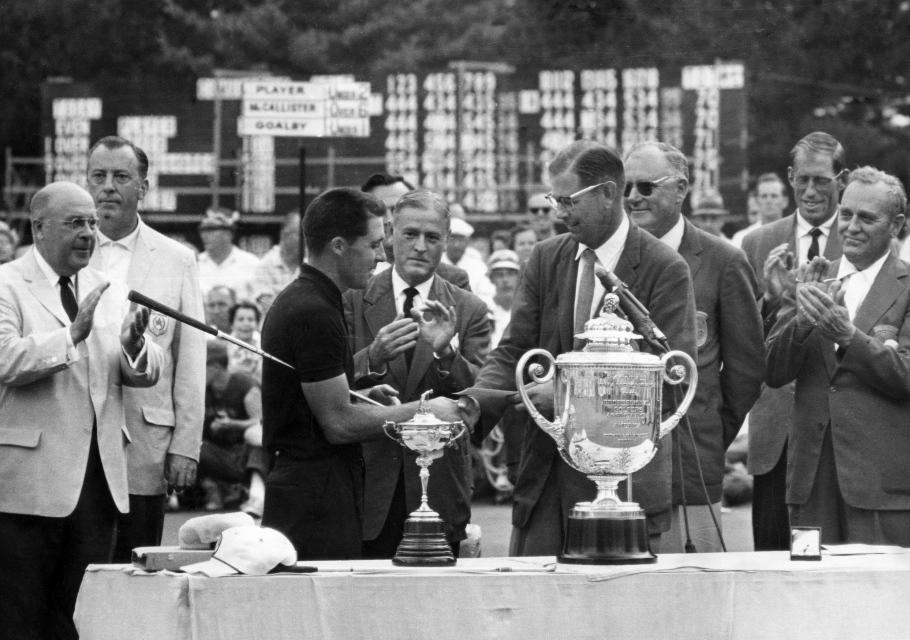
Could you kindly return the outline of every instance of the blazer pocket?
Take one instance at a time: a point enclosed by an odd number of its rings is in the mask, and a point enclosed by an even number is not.
[[[147,407],[143,407],[143,415],[147,423],[155,425],[174,428],[175,426],[175,415],[173,410]]]
[[[36,448],[40,442],[41,430],[20,429],[10,428],[0,428],[0,445],[18,446],[25,448]]]

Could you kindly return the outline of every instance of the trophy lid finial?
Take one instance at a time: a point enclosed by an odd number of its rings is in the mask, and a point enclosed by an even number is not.
[[[599,316],[586,322],[584,332],[575,336],[577,338],[587,340],[585,351],[632,351],[631,341],[642,337],[634,333],[634,327],[629,321],[615,314],[619,307],[619,297],[613,293],[607,293],[604,298],[603,306]]]

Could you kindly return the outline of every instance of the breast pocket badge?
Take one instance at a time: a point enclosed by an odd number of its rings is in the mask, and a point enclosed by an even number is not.
[[[707,314],[702,311],[696,311],[696,335],[697,347],[701,348],[706,344],[708,337],[708,331]]]
[[[154,312],[150,315],[148,329],[151,333],[157,337],[162,336],[167,331],[169,320],[166,316],[158,312]]]

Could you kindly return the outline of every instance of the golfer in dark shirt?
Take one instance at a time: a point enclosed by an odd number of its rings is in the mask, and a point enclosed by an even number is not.
[[[293,543],[301,560],[358,558],[361,551],[363,472],[360,442],[385,437],[382,426],[387,421],[402,422],[413,418],[418,404],[399,405],[396,391],[387,385],[375,386],[366,393],[372,398],[390,406],[353,405],[349,396],[354,368],[343,311],[342,293],[349,288],[364,288],[377,263],[383,259],[383,218],[386,208],[377,198],[354,189],[340,188],[322,193],[307,209],[303,223],[308,259],[299,277],[278,296],[265,319],[262,332],[262,349],[294,367],[295,371],[266,359],[263,368],[263,445],[275,456],[275,465],[266,482],[265,508],[262,525],[280,530]],[[415,318],[421,326],[433,319]],[[433,402],[450,402],[442,397]]]

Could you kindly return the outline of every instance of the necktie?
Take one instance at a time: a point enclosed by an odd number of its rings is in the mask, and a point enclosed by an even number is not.
[[[61,276],[59,280],[60,292],[60,297],[62,305],[68,316],[71,322],[75,320],[78,310],[78,304],[70,285],[71,281],[69,277],[65,276]]]
[[[404,290],[405,298],[403,309],[404,317],[407,319],[411,318],[411,312],[414,306],[414,299],[418,292],[415,287],[409,287]],[[405,352],[406,361],[409,369],[414,354],[415,348],[412,348]]]
[[[584,332],[584,325],[590,319],[595,287],[594,276],[594,265],[596,256],[593,250],[587,248],[582,255],[581,262],[582,275],[578,290],[575,309],[574,329],[573,336]],[[579,348],[583,341],[576,340],[575,349]]]
[[[818,239],[822,232],[819,228],[815,227],[808,231],[812,238],[810,246],[808,252],[808,261],[810,261],[816,257],[818,257],[820,253],[819,248],[819,243]]]

